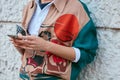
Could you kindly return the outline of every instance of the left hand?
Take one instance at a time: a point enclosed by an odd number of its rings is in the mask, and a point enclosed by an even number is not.
[[[18,36],[19,39],[15,40],[16,44],[16,46],[26,49],[35,50],[44,50],[45,46],[45,45],[47,41],[46,41],[43,39],[39,37],[35,36]]]

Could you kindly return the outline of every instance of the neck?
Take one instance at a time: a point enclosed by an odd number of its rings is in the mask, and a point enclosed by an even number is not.
[[[51,0],[41,0],[41,3],[47,3],[53,1]]]

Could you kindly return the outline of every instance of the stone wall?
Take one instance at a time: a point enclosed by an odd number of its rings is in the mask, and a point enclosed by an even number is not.
[[[17,51],[13,46],[9,40],[9,36],[8,38],[7,34],[14,34],[15,32],[15,28],[16,24],[20,24],[21,20],[23,6],[29,1],[27,0],[0,0],[0,80],[18,80],[18,76],[20,64],[21,64],[20,59],[20,55]]]
[[[119,80],[120,78],[120,53],[119,55],[120,49],[120,5],[120,0],[81,0],[86,3],[90,10],[92,14],[91,15],[97,27],[98,36],[99,44],[99,48],[97,51],[97,55],[94,61],[83,70],[80,75],[81,80]],[[20,56],[9,40],[9,39],[7,36],[7,34],[11,34],[15,33],[15,28],[16,24],[20,24],[21,20],[23,6],[29,1],[27,0],[1,0],[0,3],[0,45],[0,80],[18,80],[18,76],[19,68],[21,63],[19,58]]]
[[[82,72],[80,76],[81,80],[120,80],[120,57],[120,42],[120,9],[120,0],[81,0],[86,3],[89,8],[90,12],[91,10],[92,15],[91,15],[93,19],[97,26],[98,37],[99,43],[99,48],[97,52],[98,52],[94,62],[86,67]]]

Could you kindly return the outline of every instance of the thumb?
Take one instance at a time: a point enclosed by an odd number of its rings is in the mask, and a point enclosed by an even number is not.
[[[23,39],[21,38],[23,37],[21,33],[19,33],[17,34],[19,39]]]

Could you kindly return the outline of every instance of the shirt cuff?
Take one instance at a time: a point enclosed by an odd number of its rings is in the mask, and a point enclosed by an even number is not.
[[[74,47],[71,48],[73,48],[75,52],[75,56],[76,56],[74,61],[71,61],[77,63],[78,62],[80,58],[80,54],[81,54],[79,49]]]

